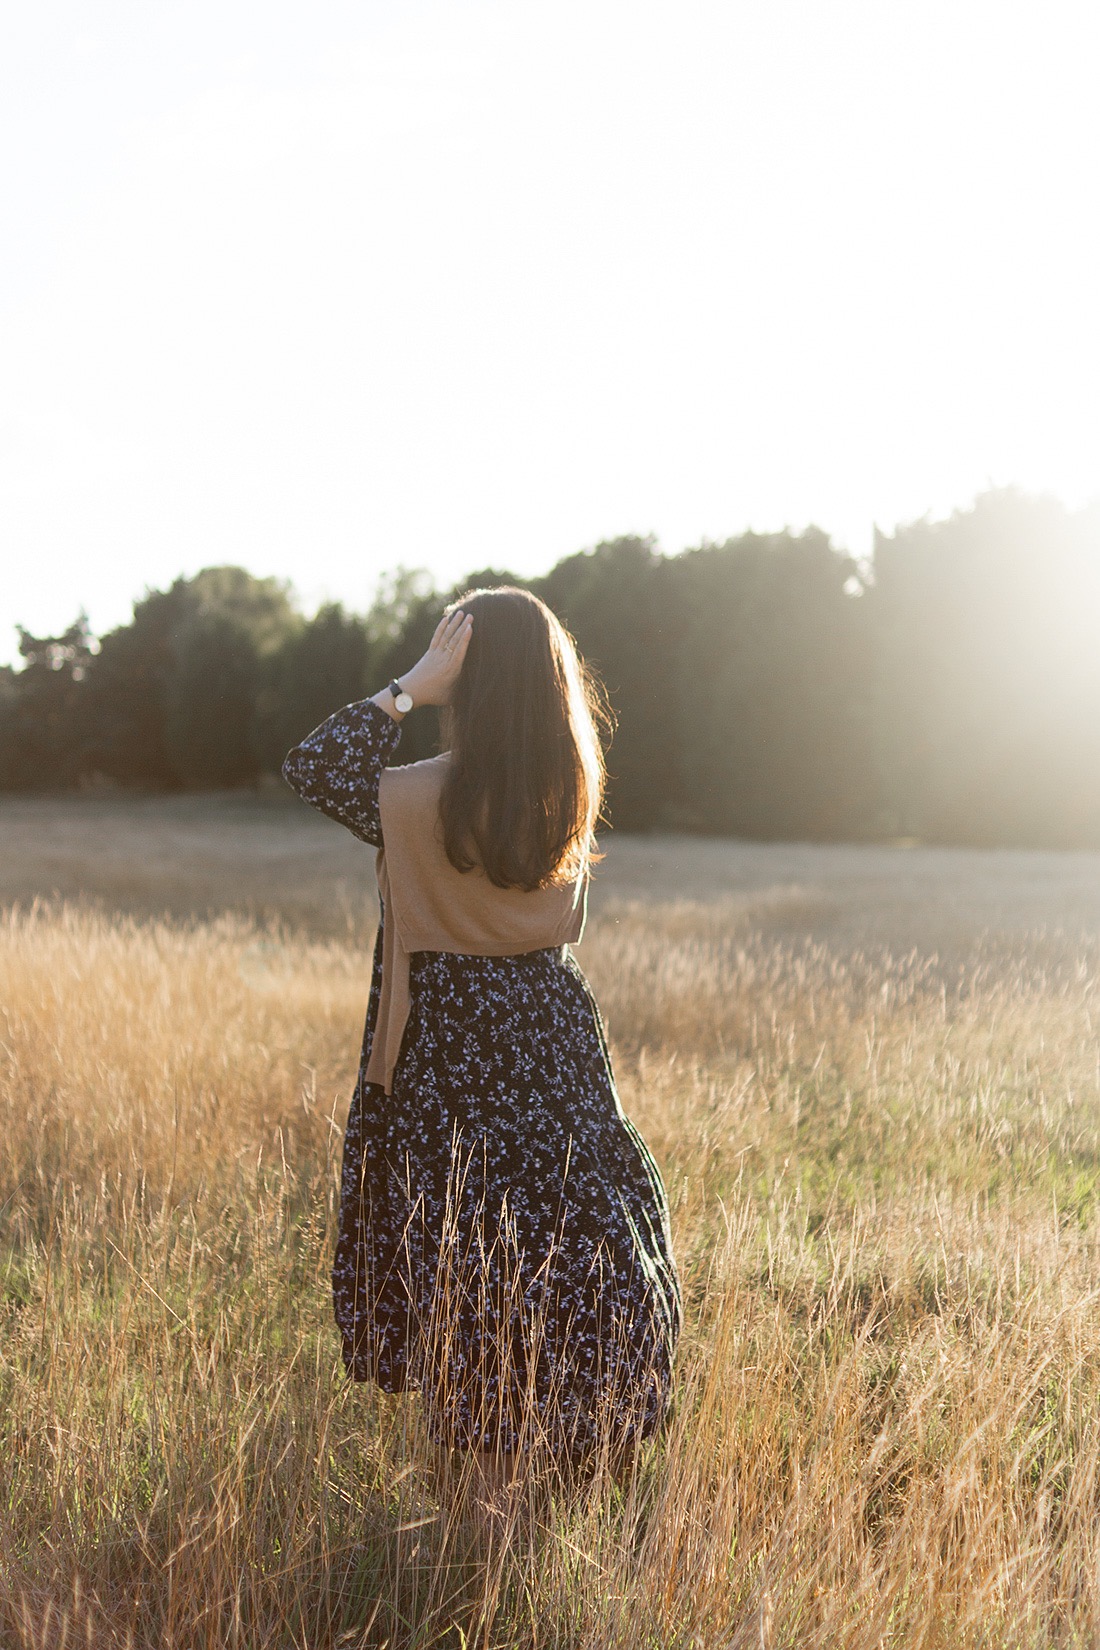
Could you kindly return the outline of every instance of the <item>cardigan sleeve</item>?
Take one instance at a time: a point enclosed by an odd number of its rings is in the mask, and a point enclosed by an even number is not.
[[[282,769],[283,777],[304,801],[339,822],[363,841],[380,848],[382,841],[378,796],[380,776],[400,741],[400,723],[368,699],[348,705],[328,718],[287,754]]]

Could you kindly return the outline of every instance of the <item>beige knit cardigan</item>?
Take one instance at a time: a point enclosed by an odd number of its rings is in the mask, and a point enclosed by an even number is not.
[[[587,874],[568,884],[529,891],[497,888],[479,867],[463,873],[452,867],[444,849],[439,801],[449,753],[431,759],[382,771],[378,795],[384,846],[378,851],[376,872],[384,913],[381,996],[365,1078],[389,1092],[410,1010],[410,955],[417,950],[504,957],[574,942],[582,936],[586,916]]]

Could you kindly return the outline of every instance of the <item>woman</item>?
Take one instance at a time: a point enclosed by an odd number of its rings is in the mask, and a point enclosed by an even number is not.
[[[381,913],[360,1069],[345,1139],[339,1235],[333,1271],[334,1306],[348,1372],[388,1390],[421,1389],[433,1439],[513,1460],[541,1446],[578,1464],[603,1447],[628,1448],[656,1431],[667,1408],[672,1357],[680,1323],[680,1291],[669,1243],[667,1203],[657,1167],[618,1101],[600,1016],[568,943],[580,937],[604,775],[591,684],[564,629],[542,601],[520,589],[476,590],[446,611],[423,658],[386,689],[331,716],[287,756],[283,774],[301,797],[377,848]],[[433,703],[442,708],[445,752],[429,761],[388,769],[404,714]]]

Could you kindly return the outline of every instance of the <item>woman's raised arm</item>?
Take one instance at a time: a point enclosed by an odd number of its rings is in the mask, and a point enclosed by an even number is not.
[[[333,818],[369,844],[382,846],[378,796],[379,778],[398,742],[401,716],[389,686],[369,700],[358,701],[333,714],[287,754],[282,775],[303,800]],[[445,705],[460,671],[470,639],[473,620],[460,609],[441,617],[425,654],[396,684],[418,704]]]
[[[325,720],[286,755],[282,770],[284,778],[303,800],[340,823],[360,839],[379,848],[382,844],[378,799],[379,779],[400,739],[399,721],[370,699],[348,705]]]

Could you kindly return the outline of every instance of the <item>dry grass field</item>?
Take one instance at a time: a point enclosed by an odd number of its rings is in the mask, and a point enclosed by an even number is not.
[[[648,1137],[667,1178],[687,1307],[672,1424],[625,1481],[602,1473],[584,1490],[480,1526],[438,1485],[413,1398],[392,1399],[343,1380],[327,1297],[341,1131],[361,1034],[371,925],[371,855],[339,830],[277,799],[0,801],[0,1641],[3,1650],[490,1646],[580,1650],[873,1650],[889,1646],[1085,1647],[1100,1643],[1100,856],[780,847],[645,838],[610,842],[579,957],[606,1012],[625,1106]]]

